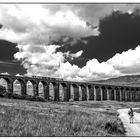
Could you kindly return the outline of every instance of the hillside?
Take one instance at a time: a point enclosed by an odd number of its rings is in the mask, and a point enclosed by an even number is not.
[[[107,80],[104,80],[96,81],[96,83],[110,84],[113,85],[122,85],[133,86],[140,87],[140,75],[128,75],[124,76],[121,76],[116,78],[112,78]]]

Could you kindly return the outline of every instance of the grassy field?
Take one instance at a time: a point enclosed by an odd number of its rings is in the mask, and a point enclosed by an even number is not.
[[[109,101],[93,101],[71,102],[44,102],[46,103],[38,102],[33,102],[29,101],[19,100],[0,98],[0,136],[125,136],[125,130],[119,118],[118,119],[117,109],[121,108],[134,107],[140,107],[140,103],[124,103]]]

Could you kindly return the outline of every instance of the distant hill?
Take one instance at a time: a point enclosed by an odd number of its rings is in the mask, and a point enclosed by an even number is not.
[[[107,80],[94,81],[93,84],[94,82],[97,83],[107,84],[116,85],[120,85],[133,86],[140,87],[140,75],[127,75],[125,76],[121,76],[116,78],[112,78]]]

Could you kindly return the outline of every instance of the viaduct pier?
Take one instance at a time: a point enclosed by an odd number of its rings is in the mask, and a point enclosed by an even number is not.
[[[13,84],[15,80],[19,81],[19,82],[21,86],[21,95],[29,94],[27,92],[27,83],[29,80],[32,84],[33,88],[33,96],[40,96],[39,93],[39,83],[42,83],[43,87],[43,98],[54,101],[82,101],[91,100],[98,101],[107,100],[126,101],[140,101],[140,87],[125,86],[109,85],[96,83],[86,82],[81,82],[65,81],[61,79],[45,77],[35,76],[30,77],[22,76],[2,75],[1,73],[0,78],[4,79],[7,83],[7,91],[13,93],[13,88],[14,90]],[[53,92],[50,92],[50,84],[53,88]],[[61,93],[60,91],[60,86],[62,89]]]

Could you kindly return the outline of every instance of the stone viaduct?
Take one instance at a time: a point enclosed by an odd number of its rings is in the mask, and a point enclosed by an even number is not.
[[[59,101],[82,101],[91,100],[98,101],[107,100],[126,101],[140,101],[140,88],[138,87],[123,86],[109,85],[83,82],[77,82],[65,81],[61,79],[51,78],[47,77],[43,77],[35,76],[29,77],[23,76],[25,77],[20,76],[4,75],[0,75],[0,79],[1,78],[7,81],[7,89],[9,92],[13,92],[13,84],[15,80],[18,80],[20,82],[21,88],[21,94],[23,95],[28,94],[27,91],[27,82],[29,81],[32,83],[33,87],[33,95],[35,96],[39,96],[39,83],[41,82],[43,86],[44,95],[43,93],[44,98],[48,100]],[[50,84],[54,85],[53,86],[53,95],[51,94],[49,88]],[[61,85],[63,92],[60,94],[59,90],[60,86]]]

